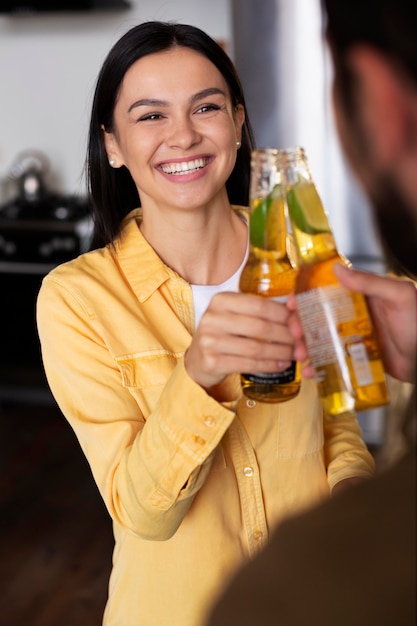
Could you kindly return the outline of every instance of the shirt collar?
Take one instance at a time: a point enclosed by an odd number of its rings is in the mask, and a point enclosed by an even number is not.
[[[142,302],[149,298],[161,285],[169,279],[183,280],[177,273],[167,266],[163,262],[141,233],[140,226],[143,211],[139,208],[128,213],[122,221],[120,234],[115,241],[115,252],[116,258],[127,280],[134,290],[138,298]],[[247,207],[233,206],[233,208],[243,219],[247,220]]]
[[[141,209],[134,209],[123,220],[119,237],[115,241],[115,252],[116,258],[127,280],[134,290],[138,298],[142,302],[149,298],[166,280],[178,275],[166,266],[140,232]]]

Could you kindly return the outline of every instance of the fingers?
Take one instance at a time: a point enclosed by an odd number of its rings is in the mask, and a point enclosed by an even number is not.
[[[230,373],[243,372],[275,372],[285,369],[293,359],[294,340],[288,328],[289,311],[284,304],[254,295],[238,293],[222,293],[214,296],[201,320],[187,353],[185,362],[188,373],[197,382],[206,389],[220,382]]]
[[[243,314],[250,317],[259,318],[277,323],[281,323],[285,324],[288,318],[288,310],[285,304],[272,299],[251,294],[224,292],[215,295],[212,299],[206,313],[211,312],[217,312]]]
[[[361,293],[370,297],[378,297],[388,300],[395,300],[402,291],[402,286],[405,282],[400,279],[391,277],[384,275],[379,275],[345,266],[339,262],[334,265],[334,274],[343,286],[349,290]]]
[[[294,292],[292,292],[288,295],[286,303],[287,308],[291,311],[295,311],[297,310],[296,297]]]
[[[366,297],[379,341],[386,372],[402,380],[412,380],[415,364],[415,352],[417,340],[416,324],[417,312],[417,293],[415,284],[408,279],[378,275],[348,267],[338,262],[334,267],[335,276],[344,287],[351,291],[361,293]],[[296,297],[292,294],[288,297],[287,305],[290,315],[288,321],[288,328],[296,343],[294,351],[295,358],[302,362],[307,356],[307,351],[303,336],[301,324],[297,314]],[[304,376],[309,376],[309,370],[303,370]]]
[[[248,294],[223,294],[215,295],[200,323],[199,330],[208,334],[224,333],[226,336],[253,339],[257,343],[261,341],[272,343],[288,344],[292,346],[294,342],[288,327],[289,312],[284,304],[265,298]],[[256,349],[256,344],[252,341],[250,348]]]
[[[230,364],[233,358],[235,362],[239,361],[239,369],[243,368],[247,371],[275,371],[278,369],[285,369],[280,362],[282,362],[288,366],[293,357],[294,348],[292,343],[286,344],[276,341],[270,342],[249,337],[235,335],[231,335],[226,333],[222,335],[206,333],[202,333],[199,343],[200,347],[207,359],[213,359],[217,357],[220,359],[228,358]],[[217,362],[216,366],[222,365]]]
[[[374,280],[378,278],[376,275],[372,274],[372,278],[369,280],[369,275],[365,272],[360,270],[356,270],[341,263],[335,263],[333,267],[334,274],[343,286],[350,290],[364,293],[375,284]]]

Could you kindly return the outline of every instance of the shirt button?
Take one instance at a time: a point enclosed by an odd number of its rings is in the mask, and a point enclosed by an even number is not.
[[[259,530],[257,530],[253,532],[253,537],[254,541],[258,542],[262,540],[263,536],[263,532]]]
[[[253,476],[254,472],[252,467],[248,466],[243,469],[243,472],[246,477],[250,477]]]
[[[204,420],[204,424],[209,427],[211,427],[215,426],[216,422],[216,419],[212,416],[206,416]]]
[[[248,408],[252,408],[256,406],[256,401],[252,399],[247,399],[246,402],[246,404]]]

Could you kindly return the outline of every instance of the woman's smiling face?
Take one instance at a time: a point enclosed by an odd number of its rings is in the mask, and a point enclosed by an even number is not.
[[[204,56],[189,48],[177,47],[172,49],[143,57],[134,63],[125,74],[114,111],[114,133],[104,133],[106,149],[110,159],[114,159],[116,168],[125,164],[136,184],[144,210],[149,206],[170,206],[185,210],[207,205],[220,194],[225,194],[225,183],[234,168],[237,148],[236,142],[241,139],[241,131],[244,119],[243,106],[233,108],[227,83],[215,65]]]

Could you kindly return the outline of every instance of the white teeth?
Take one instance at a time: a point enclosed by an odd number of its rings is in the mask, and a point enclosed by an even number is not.
[[[162,166],[163,173],[171,174],[175,174],[180,175],[186,173],[190,173],[204,167],[206,163],[206,159],[201,158],[190,161],[185,162],[177,163],[166,164]]]

